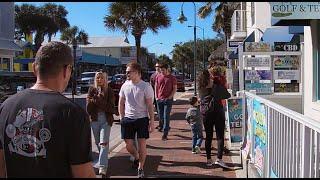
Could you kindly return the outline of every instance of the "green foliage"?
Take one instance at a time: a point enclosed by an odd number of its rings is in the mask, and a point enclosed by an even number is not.
[[[201,18],[205,18],[212,14],[214,12],[213,11],[212,7],[217,4],[217,5],[214,10],[215,14],[213,21],[212,28],[215,31],[219,33],[224,32],[226,38],[230,38],[231,34],[231,19],[234,12],[237,8],[241,2],[206,2],[203,6],[199,8],[198,12],[198,16]]]
[[[120,30],[127,34],[130,32],[135,37],[135,41],[137,50],[137,59],[139,63],[139,58],[141,54],[141,38],[143,34],[145,34],[146,30],[151,30],[153,33],[157,33],[159,29],[169,27],[171,23],[171,19],[169,15],[168,8],[160,2],[112,2],[108,8],[109,14],[104,17],[104,21],[105,27],[113,31]]]
[[[68,44],[76,45],[79,44],[83,44],[85,45],[89,43],[88,40],[88,34],[83,30],[79,31],[78,27],[77,26],[73,26],[73,27],[66,28],[62,33],[60,39],[64,41]]]
[[[25,39],[27,34],[36,33],[34,41],[35,45],[35,51],[37,51],[43,42],[46,35],[49,37],[50,42],[52,35],[55,35],[58,31],[62,31],[67,27],[69,27],[69,23],[66,17],[68,13],[66,9],[63,6],[52,3],[47,3],[42,6],[38,7],[33,5],[25,4],[20,5],[15,5],[15,34],[15,38],[20,39]]]

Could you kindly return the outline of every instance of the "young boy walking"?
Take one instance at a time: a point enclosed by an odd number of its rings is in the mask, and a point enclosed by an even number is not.
[[[202,123],[203,125],[200,113],[199,106],[198,98],[194,96],[189,99],[189,102],[191,106],[188,110],[185,117],[187,121],[191,126],[192,134],[193,134],[192,139],[192,152],[193,154],[197,154],[201,153],[201,152],[200,148],[202,143],[203,135],[202,130],[203,132]]]

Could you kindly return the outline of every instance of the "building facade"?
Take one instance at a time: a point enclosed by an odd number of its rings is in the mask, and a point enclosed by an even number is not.
[[[16,51],[22,51],[22,49],[17,45],[14,42],[14,2],[0,2],[0,71],[4,71],[9,72],[13,71],[13,60]]]

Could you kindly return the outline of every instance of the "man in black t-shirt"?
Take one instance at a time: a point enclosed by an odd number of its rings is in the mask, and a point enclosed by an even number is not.
[[[84,110],[61,94],[65,90],[73,70],[73,59],[71,49],[65,44],[58,42],[51,42],[41,47],[37,53],[33,66],[33,70],[37,78],[35,85],[29,89],[19,92],[6,100],[0,107],[0,177],[96,177],[92,164],[91,151],[91,135],[90,124],[88,116]]]

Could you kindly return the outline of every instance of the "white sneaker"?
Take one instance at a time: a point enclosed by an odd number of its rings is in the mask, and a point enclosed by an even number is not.
[[[217,159],[214,164],[218,165],[224,168],[229,168],[223,161],[222,159]]]
[[[195,150],[197,154],[200,154],[201,152],[201,150],[199,146],[195,146]]]
[[[99,175],[103,175],[106,176],[107,171],[104,167],[100,167],[99,170]]]

